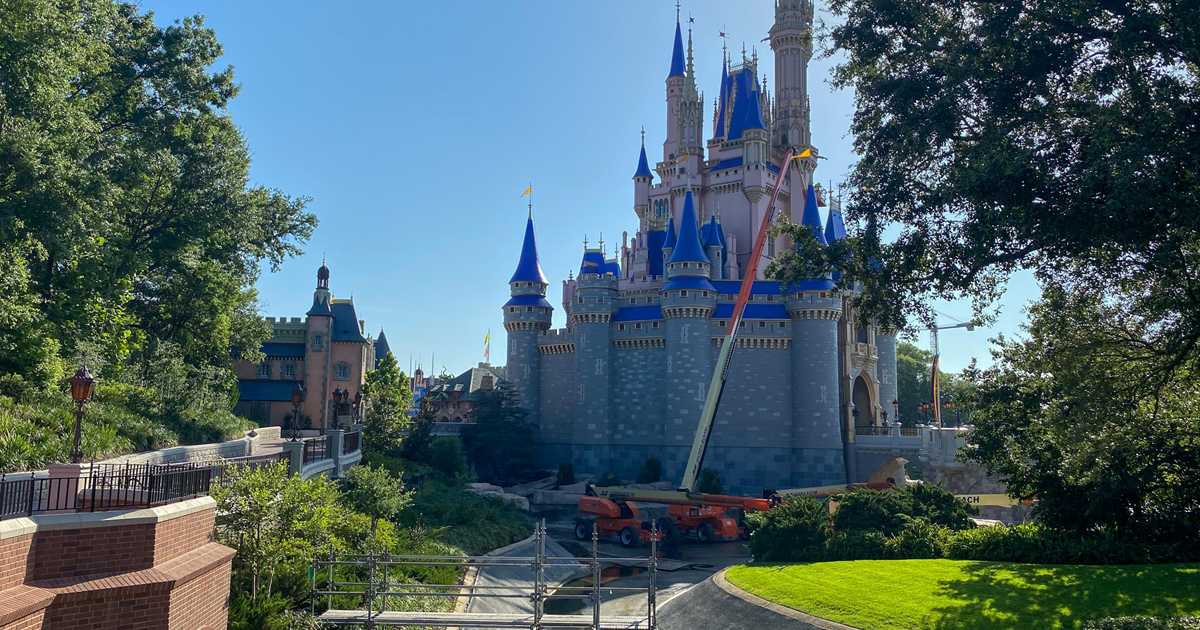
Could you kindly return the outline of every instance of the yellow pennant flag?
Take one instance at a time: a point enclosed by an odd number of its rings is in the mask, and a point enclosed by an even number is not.
[[[813,153],[811,147],[807,147],[795,155],[792,159],[800,159],[812,157]]]
[[[527,197],[531,195],[533,190],[531,183],[530,185],[525,188],[522,192],[520,196],[523,197]]]
[[[486,363],[490,362],[490,342],[491,336],[490,329],[488,329],[485,335],[483,343],[483,352]]]

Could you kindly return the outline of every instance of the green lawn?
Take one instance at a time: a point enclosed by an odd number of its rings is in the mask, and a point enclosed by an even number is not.
[[[868,630],[920,628],[948,629],[955,628],[1076,628],[1085,620],[1108,616],[1142,614],[1171,616],[1200,614],[1200,564],[1100,566],[1082,565],[1044,565],[945,560],[876,560],[797,564],[736,565],[727,572],[727,579],[738,587],[769,600],[814,615]]]

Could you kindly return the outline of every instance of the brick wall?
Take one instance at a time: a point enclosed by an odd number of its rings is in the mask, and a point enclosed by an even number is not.
[[[226,627],[232,550],[213,541],[215,503],[207,497],[155,509],[54,515],[0,521],[0,630],[69,628],[74,629],[214,629]]]

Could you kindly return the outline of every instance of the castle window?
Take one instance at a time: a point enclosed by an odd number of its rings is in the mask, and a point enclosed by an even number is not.
[[[623,324],[619,324],[619,329],[620,331],[624,331],[625,329],[625,325]]]
[[[638,323],[634,325],[636,329],[641,329],[641,323]]]
[[[533,312],[533,307],[526,307],[526,312]]]
[[[759,326],[760,328],[764,328],[766,326],[766,322],[760,320],[759,322]]]
[[[655,321],[657,322],[653,322],[653,328],[656,328],[656,330],[659,326],[659,322]]]
[[[319,334],[314,334],[312,344],[312,349],[315,351],[319,351],[323,350],[324,346],[324,340],[323,335]]]
[[[348,380],[350,377],[350,367],[348,363],[344,362],[338,362],[335,366],[334,375],[336,380]]]
[[[257,376],[260,378],[271,378],[271,365],[266,361],[264,361],[258,365],[257,372]]]
[[[681,290],[681,297],[687,297],[687,290]]]
[[[294,363],[287,363],[282,368],[282,376],[286,378],[293,379],[296,377],[296,367]]]
[[[779,323],[779,328],[781,328],[781,329],[785,327],[785,322],[781,321]]]

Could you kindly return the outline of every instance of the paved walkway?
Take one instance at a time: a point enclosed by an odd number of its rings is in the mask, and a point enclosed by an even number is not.
[[[733,630],[856,630],[852,627],[822,619],[772,603],[745,592],[724,580],[724,571],[672,598],[659,609],[658,626],[659,630],[692,630],[698,628],[719,628]]]

